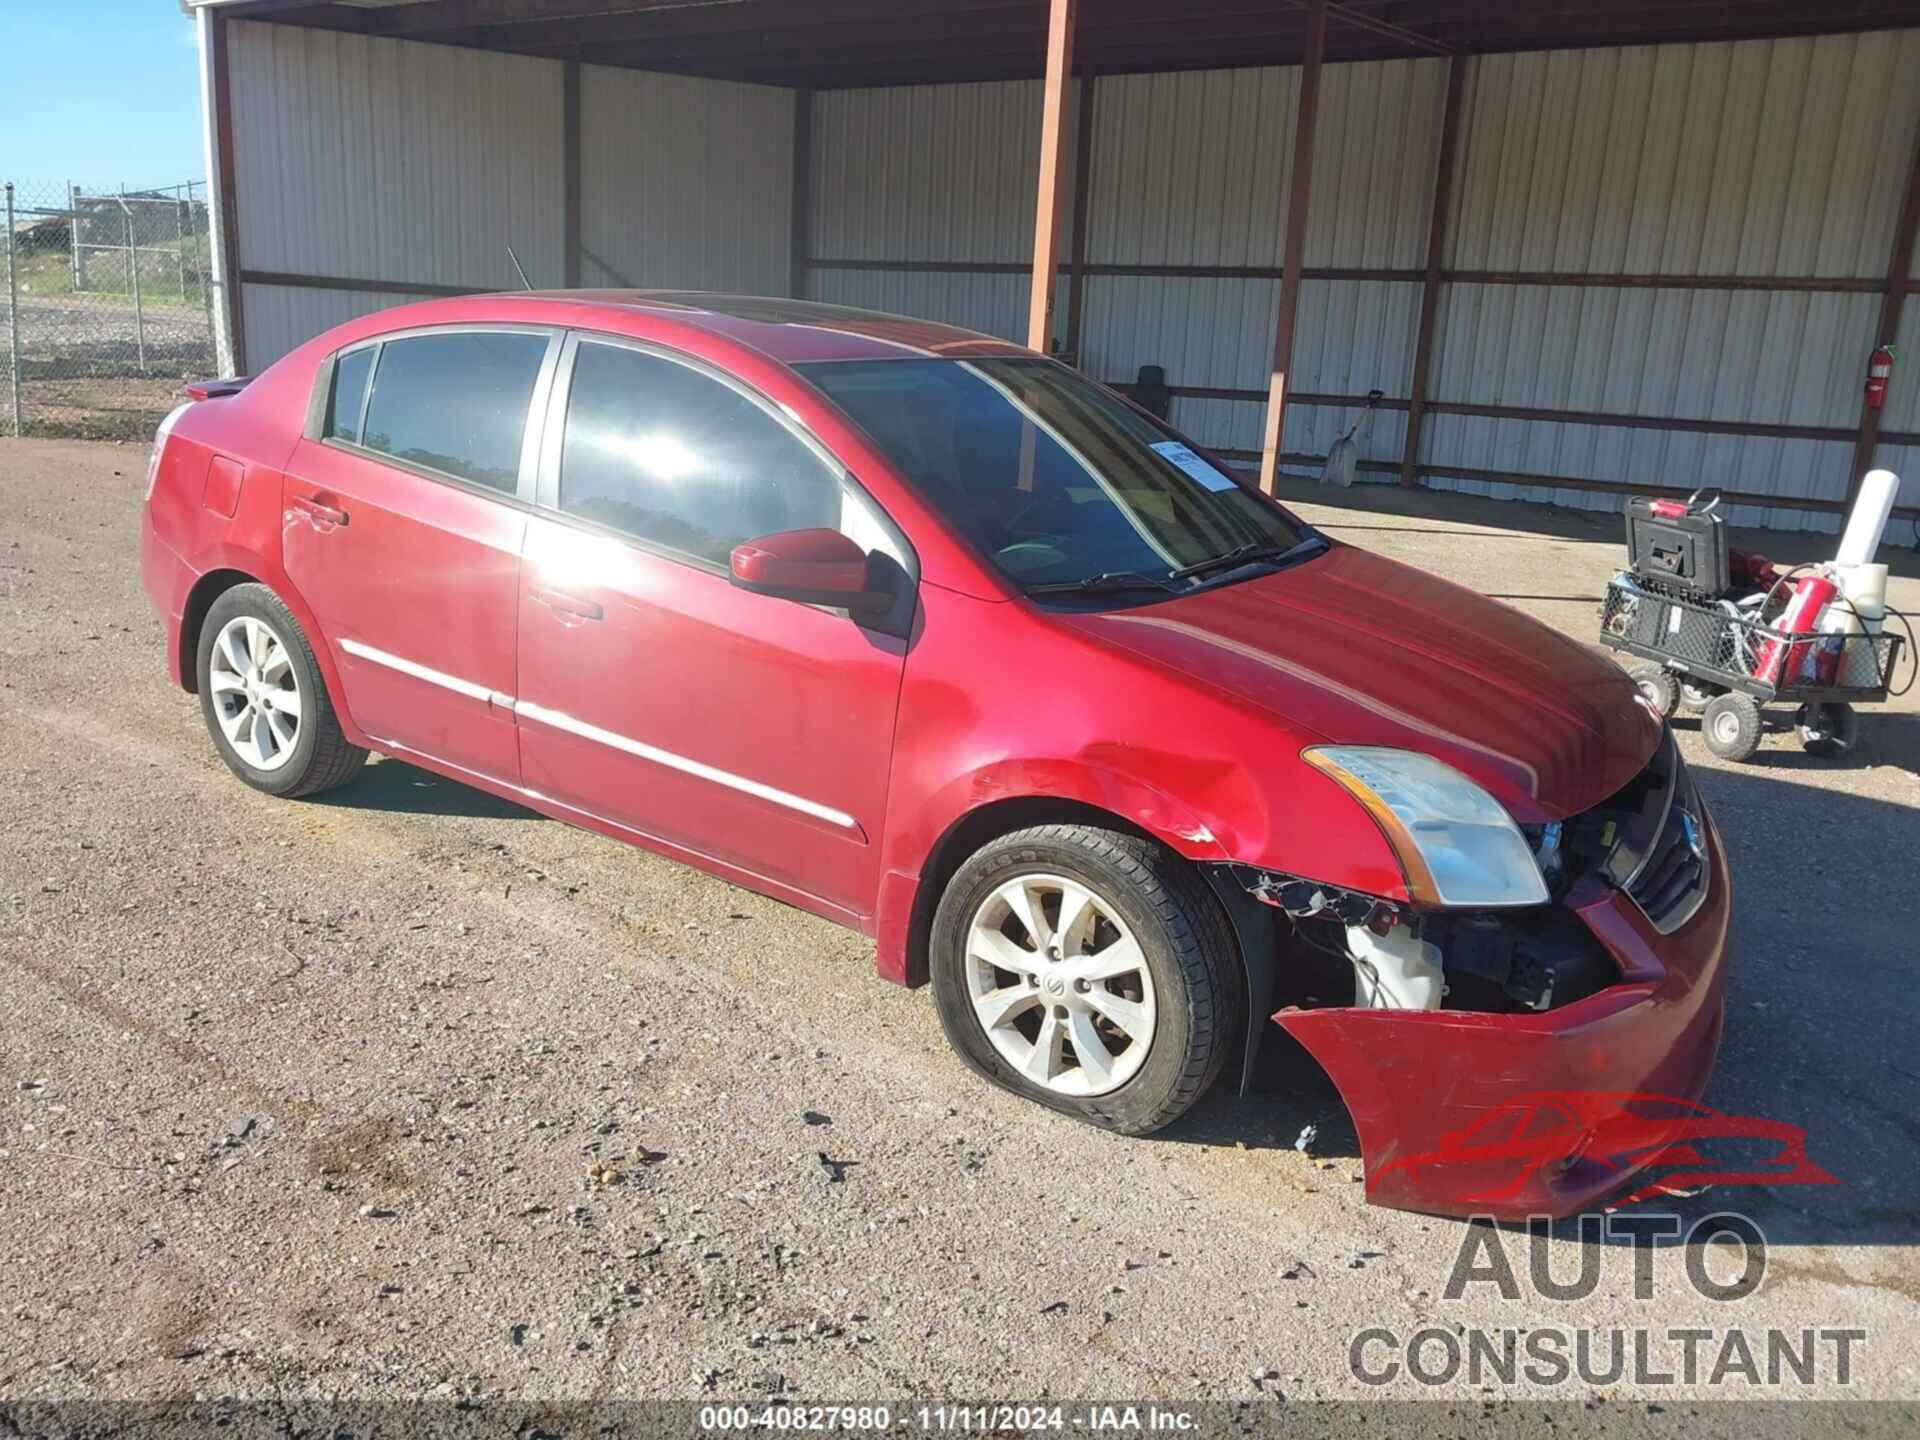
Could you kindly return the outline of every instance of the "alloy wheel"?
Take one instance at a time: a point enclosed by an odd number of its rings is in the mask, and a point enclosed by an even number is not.
[[[228,622],[216,637],[209,666],[208,683],[222,735],[241,760],[257,770],[273,771],[286,764],[296,749],[305,710],[299,679],[286,643],[265,621],[244,614]]]
[[[966,978],[975,1016],[999,1056],[1031,1082],[1061,1095],[1090,1098],[1126,1085],[1144,1064],[1155,1032],[1156,1002],[1153,980],[1141,947],[1111,906],[1082,883],[1056,874],[1027,874],[1002,883],[977,907],[967,933]]]

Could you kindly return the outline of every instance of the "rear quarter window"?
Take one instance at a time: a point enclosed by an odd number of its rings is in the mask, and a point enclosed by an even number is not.
[[[369,346],[342,354],[335,363],[325,426],[323,434],[353,444],[360,444],[362,414],[377,347]]]

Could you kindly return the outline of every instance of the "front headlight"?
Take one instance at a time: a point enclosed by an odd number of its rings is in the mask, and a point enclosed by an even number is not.
[[[1508,813],[1491,795],[1452,767],[1419,752],[1370,747],[1327,746],[1307,749],[1302,757],[1342,786],[1370,812],[1395,850],[1416,903],[1455,907],[1497,907],[1535,905],[1549,900],[1549,892],[1530,847]]]

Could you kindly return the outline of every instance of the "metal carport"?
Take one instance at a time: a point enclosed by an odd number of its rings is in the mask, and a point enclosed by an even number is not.
[[[1830,529],[1870,463],[1907,471],[1920,456],[1920,365],[1898,364],[1884,411],[1860,399],[1869,353],[1916,331],[1914,241],[1920,214],[1919,0],[1192,0],[345,0],[185,0],[199,12],[227,350],[235,365],[257,367],[338,319],[408,297],[514,286],[510,243],[537,284],[652,285],[799,294],[946,319],[1061,349],[1102,379],[1129,380],[1142,363],[1166,368],[1178,425],[1271,474],[1315,469],[1371,389],[1385,397],[1363,440],[1363,478],[1612,508],[1621,493],[1721,484],[1740,522]]]

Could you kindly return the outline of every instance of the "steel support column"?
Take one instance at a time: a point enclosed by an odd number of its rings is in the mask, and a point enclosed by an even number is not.
[[[1905,299],[1912,290],[1909,279],[1917,233],[1920,234],[1920,135],[1916,136],[1913,163],[1908,177],[1903,207],[1898,221],[1887,269],[1882,303],[1873,340],[1874,348],[1896,344]],[[1872,468],[1879,439],[1881,411],[1867,405],[1862,401],[1858,434],[1848,477],[1846,509],[1850,513],[1865,474]],[[1861,357],[1860,375],[1864,378],[1866,357]]]
[[[210,149],[210,240],[224,305],[227,352],[223,365],[234,373],[246,373],[247,364],[234,139],[227,17],[216,9],[203,7],[197,12],[203,48],[203,80],[208,112],[205,118]]]
[[[563,247],[564,287],[570,289],[579,288],[582,283],[582,161],[581,138],[581,68],[578,59],[563,62],[562,160],[563,178]]]
[[[1431,357],[1440,289],[1444,281],[1442,265],[1449,220],[1467,56],[1457,54],[1450,59],[1435,174],[1420,312],[1416,337],[1409,407],[1400,472],[1401,485],[1415,487],[1421,429],[1427,408]]]
[[[1312,160],[1318,93],[1327,27],[1327,0],[1311,0],[1297,109],[1285,239],[1284,269],[1277,309],[1273,360],[1263,432],[1259,481],[1262,490],[1273,493],[1282,446],[1287,388],[1302,272],[1312,173]]]
[[[1041,144],[1039,166],[1027,345],[1044,353],[1051,348],[1061,194],[1064,175],[1064,125],[1068,86],[1071,75],[1077,0],[1050,0]]]
[[[1076,366],[1084,369],[1084,358],[1081,353],[1084,318],[1084,300],[1087,265],[1093,118],[1096,81],[1090,72],[1080,76],[1075,135],[1075,164],[1072,221],[1073,227],[1065,346]]]
[[[793,143],[791,168],[790,243],[790,266],[789,289],[793,298],[806,298],[807,276],[811,220],[812,90],[801,88],[794,91]]]

